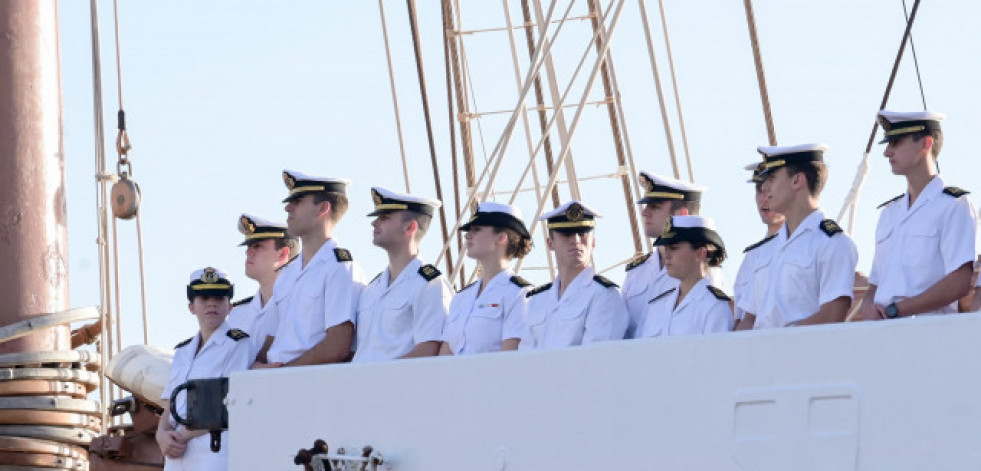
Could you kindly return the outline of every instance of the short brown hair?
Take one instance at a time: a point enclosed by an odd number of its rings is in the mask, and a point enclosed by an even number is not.
[[[690,215],[698,215],[700,210],[700,201],[691,201],[671,200],[671,212],[674,213],[682,209],[687,209]]]
[[[418,234],[417,238],[423,237],[427,232],[431,224],[432,216],[408,210],[402,210],[402,222],[416,221],[418,230]]]
[[[826,165],[822,162],[800,162],[798,163],[787,163],[786,168],[789,176],[793,176],[799,173],[803,173],[806,178],[810,195],[816,197],[822,192],[827,180],[828,174]]]
[[[931,153],[934,159],[938,159],[943,143],[943,134],[941,130],[937,129],[936,130],[928,131],[927,130],[918,132],[911,135],[914,142],[918,142],[927,136],[933,137],[934,141],[933,145],[931,149]]]
[[[492,228],[495,234],[505,233],[509,239],[506,247],[505,256],[510,259],[523,257],[530,253],[532,246],[532,241],[529,239],[522,236],[512,229],[492,226]]]
[[[299,241],[297,238],[290,237],[286,238],[280,238],[274,239],[274,246],[277,251],[281,250],[285,247],[289,247],[289,257],[290,259],[298,254],[299,250]]]
[[[331,222],[336,223],[346,214],[349,204],[347,196],[344,194],[332,192],[327,192],[323,193],[315,193],[313,197],[314,199],[314,203],[319,204],[326,201],[330,204],[331,210]]]

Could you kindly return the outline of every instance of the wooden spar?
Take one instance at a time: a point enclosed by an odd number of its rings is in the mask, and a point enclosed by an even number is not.
[[[459,182],[459,160],[457,151],[453,99],[454,92],[452,64],[450,54],[451,41],[455,40],[455,34],[450,34],[453,30],[449,27],[453,23],[452,12],[448,7],[448,2],[443,1],[441,10],[442,14],[444,63],[447,99],[448,123],[448,128],[450,143],[454,200],[454,211],[459,219],[465,212],[461,205]],[[463,241],[461,232],[456,230],[457,251],[462,261],[463,257]],[[461,269],[459,279],[461,287],[466,285],[464,274],[465,269]],[[473,171],[471,167],[467,171],[468,178]],[[468,188],[472,186],[468,181]],[[470,163],[472,168],[472,160]]]
[[[540,74],[534,75],[534,89],[538,111],[538,118],[540,127],[544,140],[543,149],[545,157],[546,169],[548,174],[553,173],[554,159],[550,137],[547,133],[547,120],[543,93]],[[529,0],[522,0],[521,3],[524,25],[526,41],[528,48],[529,58],[533,58],[535,50],[535,42],[530,9]],[[553,207],[558,207],[561,203],[557,187],[552,190],[551,195],[553,203]]]
[[[0,186],[0,260],[4,260],[4,269],[0,271],[0,325],[12,324],[45,313],[63,311],[68,307],[67,224],[61,112],[60,67],[57,4],[54,0],[41,0],[26,2],[0,2],[0,84],[0,166],[0,175],[4,175],[4,184]],[[0,344],[0,353],[69,349],[68,326],[58,326]]]
[[[757,33],[754,14],[751,0],[744,0],[744,5],[754,59],[760,93],[768,136],[769,146],[777,146],[777,141],[767,89],[765,77]]]

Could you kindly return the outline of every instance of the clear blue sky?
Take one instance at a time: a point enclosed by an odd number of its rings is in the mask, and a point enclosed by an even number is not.
[[[241,212],[283,220],[281,171],[285,168],[353,179],[352,208],[335,234],[370,276],[382,270],[387,259],[369,240],[370,186],[404,188],[377,2],[235,2],[149,1],[120,3],[123,91],[131,137],[134,177],[142,188],[151,343],[169,347],[196,330],[183,291],[190,271],[210,264],[230,271],[241,298],[252,293],[257,285],[244,277],[244,256],[234,223]],[[778,140],[784,145],[826,141],[831,179],[821,199],[828,215],[835,218],[861,158],[904,26],[901,0],[798,2],[754,1]],[[763,235],[742,166],[759,158],[754,148],[767,140],[742,2],[713,0],[706,2],[665,1],[696,182],[709,186],[702,213],[715,218],[733,257],[723,265],[730,283],[745,247]],[[981,12],[974,2],[924,2],[913,31],[929,107],[948,114],[940,169],[948,184],[978,191],[970,129],[981,122],[979,44],[968,36]],[[71,295],[73,307],[98,303],[98,269],[96,245],[91,42],[87,1],[60,3],[66,171],[68,179]],[[669,175],[671,169],[636,2],[628,1],[612,47],[635,158],[639,168]],[[434,195],[404,2],[385,2],[414,193]],[[517,95],[506,33],[469,34],[465,39],[478,110],[513,109]],[[450,201],[449,150],[438,2],[419,2],[424,53],[446,201]],[[632,254],[619,184],[608,179],[583,183],[583,200],[608,215],[598,227],[597,266],[608,267]],[[871,265],[876,205],[904,191],[904,183],[882,164],[881,147],[875,146],[855,231],[863,272]],[[589,108],[571,146],[580,177],[616,171],[605,109]],[[141,342],[134,222],[120,222],[125,344]],[[117,107],[111,2],[102,1],[101,18],[107,149],[112,160]],[[564,84],[590,37],[588,22],[568,23],[556,45],[556,71]],[[463,2],[462,27],[466,30],[504,26],[504,13],[500,2]],[[890,109],[916,110],[922,107],[910,56],[906,57],[890,101]],[[527,154],[524,133],[514,135],[498,189],[511,189]],[[486,154],[494,147],[507,115],[480,119]],[[656,2],[648,1],[664,81],[669,81]],[[434,229],[424,249],[426,259],[435,260],[439,235]],[[532,196],[526,194],[517,200],[529,220],[536,207]],[[543,265],[544,244],[539,239],[528,265]],[[525,276],[535,282],[547,281],[545,271],[528,271]],[[513,21],[519,22],[520,2],[509,2]],[[585,2],[577,3],[573,15],[582,15]],[[608,275],[622,281],[621,267]],[[597,83],[590,99],[603,95]],[[486,156],[478,140],[478,161]],[[677,121],[672,122],[679,150]]]

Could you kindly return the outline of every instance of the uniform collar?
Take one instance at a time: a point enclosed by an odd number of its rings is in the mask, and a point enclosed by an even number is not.
[[[381,280],[386,288],[391,288],[395,286],[395,284],[402,280],[406,279],[410,276],[418,276],[417,272],[423,264],[423,260],[418,256],[416,256],[406,265],[395,280],[391,280],[391,276],[390,267],[386,266]]]
[[[330,260],[330,257],[334,257],[333,250],[338,247],[338,243],[333,236],[322,245],[313,257],[307,267],[317,263]]]
[[[923,189],[911,208],[909,203],[911,195],[907,189],[904,200],[906,204],[903,206],[909,214],[921,207],[941,193],[944,188],[944,183],[940,175],[936,175]]]
[[[820,208],[816,209],[805,218],[796,229],[795,232],[788,237],[787,234],[787,225],[786,221],[778,232],[780,240],[786,243],[807,231],[815,231],[820,229],[820,224],[826,218],[823,212]]]
[[[201,335],[200,331],[197,333],[189,346],[191,348],[192,356],[194,356],[196,351],[198,356],[199,355],[212,346],[220,344],[226,336],[226,334],[230,328],[226,317],[226,319],[215,330],[198,352],[198,345],[201,339]]]
[[[556,277],[553,287],[557,301],[571,298],[575,294],[579,292],[585,291],[585,289],[574,289],[577,288],[584,288],[589,285],[587,284],[592,282],[592,279],[595,274],[595,269],[591,266],[586,266],[584,270],[578,274],[564,291],[565,298],[558,299],[558,291],[560,287],[560,278]]]
[[[691,289],[690,291],[673,310],[672,313],[678,312],[683,308],[701,298],[704,294],[708,292],[707,285],[708,287],[708,278],[704,277],[697,282]],[[677,299],[677,296],[681,294],[679,289],[672,299]]]

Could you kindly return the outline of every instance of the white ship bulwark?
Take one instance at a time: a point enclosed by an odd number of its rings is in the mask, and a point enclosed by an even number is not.
[[[351,452],[370,444],[394,470],[683,469],[688,470],[791,470],[969,469],[981,462],[981,450],[975,445],[981,437],[981,377],[975,371],[981,357],[981,318],[972,315],[933,317],[874,323],[857,323],[694,337],[614,342],[561,350],[399,361],[382,364],[309,367],[236,373],[231,376],[228,403],[230,418],[230,469],[294,470],[293,457],[299,448],[309,448],[315,439],[325,439],[332,453],[340,446]]]

